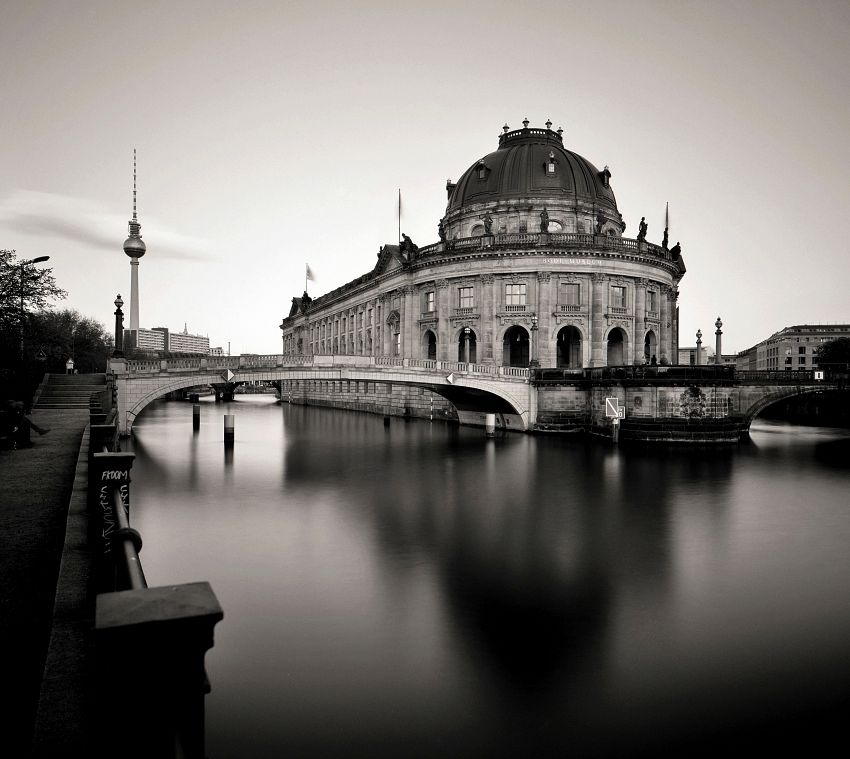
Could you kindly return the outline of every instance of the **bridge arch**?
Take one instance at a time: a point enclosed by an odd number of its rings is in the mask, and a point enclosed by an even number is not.
[[[805,395],[812,395],[821,393],[827,388],[821,387],[811,387],[790,386],[775,388],[770,392],[758,398],[746,409],[744,415],[747,430],[753,420],[765,409],[781,401],[791,397]]]

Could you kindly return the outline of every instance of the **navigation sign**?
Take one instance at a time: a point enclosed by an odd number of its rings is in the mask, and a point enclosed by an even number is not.
[[[47,357],[47,356],[43,348],[39,348],[39,349],[36,355],[37,360],[41,361],[45,361]]]
[[[233,372],[229,369],[228,369],[221,375],[225,380],[226,382],[230,382],[234,377],[235,376]]]
[[[626,413],[625,414],[626,411],[625,406],[619,406],[617,410],[618,412],[618,419],[625,419]]]
[[[450,384],[454,384],[454,373],[450,373],[446,378],[447,382]]]
[[[814,371],[814,380],[818,381],[822,381],[824,378],[824,371],[822,370],[818,370]]]
[[[606,417],[611,418],[618,418],[619,414],[618,407],[619,402],[617,397],[611,397],[605,399],[606,411]]]

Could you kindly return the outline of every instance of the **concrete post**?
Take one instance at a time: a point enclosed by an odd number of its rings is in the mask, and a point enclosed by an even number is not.
[[[96,712],[105,716],[98,724],[98,745],[102,747],[96,756],[151,757],[180,756],[189,759],[205,759],[205,695],[209,688],[204,665],[205,652],[213,645],[213,627],[224,617],[221,607],[208,582],[104,593],[97,596],[95,618]],[[140,728],[127,733],[128,719]],[[115,718],[117,705],[124,718]]]
[[[702,365],[702,358],[701,353],[702,339],[701,341],[702,334],[700,329],[698,329],[696,335],[696,353],[695,364],[698,366]]]
[[[235,438],[235,415],[229,414],[224,414],[224,439],[225,445],[233,445]]]
[[[198,431],[200,428],[200,411],[201,411],[199,403],[193,403],[193,430]]]

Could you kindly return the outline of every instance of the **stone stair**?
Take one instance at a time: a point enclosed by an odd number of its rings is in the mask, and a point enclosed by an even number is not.
[[[46,380],[33,407],[35,409],[89,409],[91,394],[103,391],[106,381],[105,374],[80,374],[76,375],[54,374],[48,374]]]

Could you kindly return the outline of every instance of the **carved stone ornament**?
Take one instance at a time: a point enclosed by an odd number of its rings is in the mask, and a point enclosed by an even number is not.
[[[402,289],[402,293],[405,295],[413,295],[418,291],[418,287],[414,285],[405,285]]]
[[[636,284],[640,287],[646,288],[650,285],[650,280],[646,278],[641,277],[636,280]]]
[[[420,327],[423,329],[427,328],[431,328],[436,329],[438,322],[437,318],[432,318],[428,318],[419,320]]]
[[[494,274],[481,274],[481,280],[483,284],[492,284],[495,280]]]
[[[574,274],[570,273],[571,274],[562,274],[558,276],[558,281],[560,282],[573,284],[580,283],[581,279]]]
[[[462,326],[474,326],[474,323],[480,321],[480,314],[470,314],[472,315],[456,316],[450,317],[450,323],[453,327]]]
[[[583,316],[577,316],[572,314],[557,312],[553,312],[554,321],[557,326],[562,324],[567,326],[571,325],[575,326],[586,327],[587,319]]]
[[[602,283],[607,279],[607,275],[597,272],[591,273],[591,278],[594,283]]]
[[[551,278],[551,273],[547,271],[545,272],[537,272],[537,278],[538,282],[543,283],[549,283]]]
[[[476,328],[476,323],[479,317],[476,315],[473,316],[459,317],[454,317],[450,319],[451,328],[456,329],[465,327]]]
[[[443,289],[448,288],[449,284],[448,280],[444,279],[438,279],[435,283],[437,289]]]

